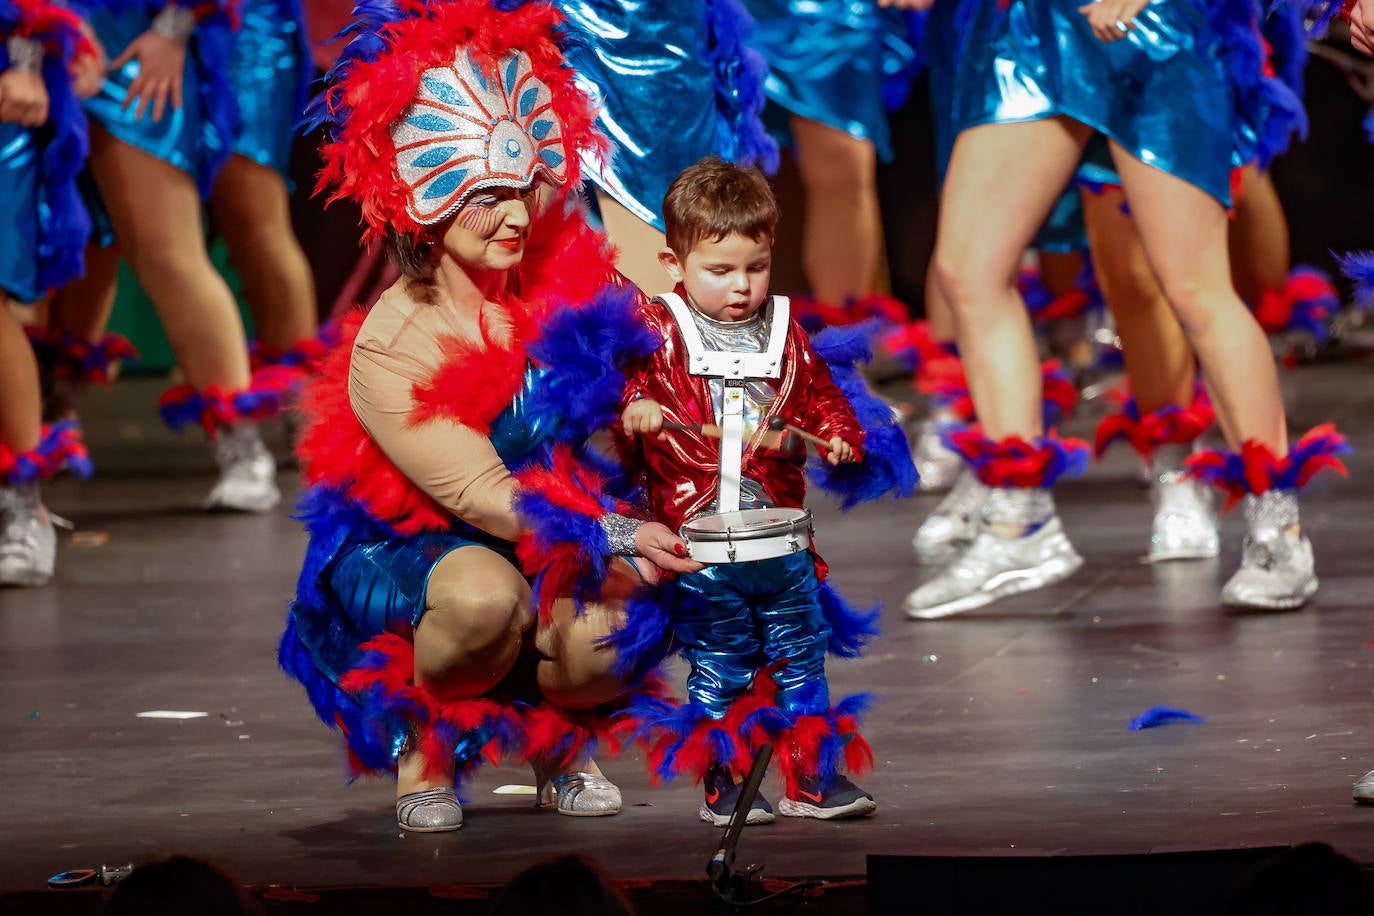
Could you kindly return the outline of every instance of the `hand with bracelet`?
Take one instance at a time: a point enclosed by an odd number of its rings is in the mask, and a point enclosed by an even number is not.
[[[1078,12],[1087,18],[1095,37],[1107,44],[1124,38],[1137,27],[1135,17],[1149,5],[1149,0],[1098,0],[1079,7]]]
[[[49,109],[49,98],[41,73],[44,52],[43,45],[37,40],[13,35],[6,41],[10,64],[0,75],[0,122],[18,124],[24,127],[36,128],[46,123]]]
[[[186,56],[186,45],[196,25],[196,14],[189,8],[173,3],[163,8],[154,19],[151,27],[132,41],[109,66],[116,71],[132,60],[139,60],[139,72],[130,84],[124,103],[125,109],[137,101],[136,116],[139,120],[151,106],[152,120],[161,121],[170,99],[172,110],[179,110],[182,105],[183,78]]]

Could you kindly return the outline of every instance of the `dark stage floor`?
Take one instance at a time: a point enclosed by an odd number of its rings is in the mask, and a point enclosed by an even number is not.
[[[1363,862],[1374,862],[1374,810],[1351,805],[1350,783],[1374,764],[1374,653],[1366,647],[1372,628],[1374,493],[1364,482],[1374,469],[1374,379],[1365,364],[1302,368],[1294,428],[1334,417],[1359,451],[1351,463],[1354,480],[1319,483],[1305,506],[1323,584],[1316,602],[1302,613],[1232,615],[1216,605],[1217,588],[1236,562],[1241,519],[1226,520],[1227,547],[1219,562],[1142,565],[1150,512],[1145,491],[1124,454],[1059,492],[1064,521],[1089,564],[1067,584],[954,620],[916,624],[901,617],[900,600],[916,581],[908,537],[936,496],[841,515],[820,510],[819,543],[841,588],[858,601],[886,601],[883,636],[865,659],[831,666],[836,691],[870,690],[882,698],[866,728],[880,766],[865,782],[881,803],[870,821],[830,824],[785,820],[746,832],[740,857],[766,862],[768,875],[863,875],[867,854],[1123,853],[1326,841]],[[208,454],[194,437],[175,441],[154,424],[156,383],[136,380],[93,395],[84,409],[99,479],[53,486],[49,503],[79,529],[62,541],[58,581],[46,590],[0,592],[0,755],[7,791],[0,845],[0,890],[38,889],[57,870],[177,852],[209,857],[252,886],[421,885],[500,881],[535,860],[572,848],[592,854],[626,878],[699,878],[718,834],[696,820],[699,791],[690,785],[652,789],[637,754],[605,765],[624,789],[628,808],[614,819],[573,819],[531,809],[528,796],[493,795],[495,786],[531,781],[524,770],[486,770],[472,788],[464,829],[448,836],[402,835],[394,826],[390,783],[343,784],[340,745],[314,718],[300,689],[275,668],[274,649],[302,551],[303,534],[284,512],[265,517],[209,516],[194,508],[212,481]],[[1207,721],[1132,733],[1125,726],[1136,714],[1159,705],[1187,708]],[[136,717],[156,709],[205,712],[182,721]]]

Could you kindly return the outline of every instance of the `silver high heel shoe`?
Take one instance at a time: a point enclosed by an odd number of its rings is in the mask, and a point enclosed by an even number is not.
[[[571,816],[592,817],[618,814],[622,806],[622,797],[619,788],[608,779],[601,775],[580,771],[549,776],[536,768],[537,794],[536,807],[555,807],[558,813]]]
[[[398,798],[396,802],[396,813],[398,826],[406,831],[423,833],[455,831],[462,826],[463,818],[461,807],[453,787],[444,786],[409,793]]]

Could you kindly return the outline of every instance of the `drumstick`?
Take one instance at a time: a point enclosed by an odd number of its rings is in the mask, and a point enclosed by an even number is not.
[[[693,431],[712,438],[721,438],[721,432],[719,426],[712,424],[686,424],[664,420],[662,424],[662,429],[670,431]]]
[[[831,446],[829,441],[806,431],[792,424],[787,424],[781,416],[773,416],[768,419],[768,428],[773,431],[779,431],[786,430],[826,450],[830,450]]]

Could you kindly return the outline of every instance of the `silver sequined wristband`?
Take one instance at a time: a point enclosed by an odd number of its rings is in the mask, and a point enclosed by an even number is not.
[[[151,31],[179,44],[185,45],[196,27],[196,14],[192,9],[176,4],[170,4],[162,9],[154,18],[151,25]]]
[[[6,43],[9,60],[8,68],[35,74],[41,73],[44,51],[42,43],[36,40],[19,36],[11,36]]]
[[[608,539],[611,554],[618,556],[629,556],[638,555],[635,541],[637,532],[646,522],[618,514],[608,513],[600,517],[599,522]]]

